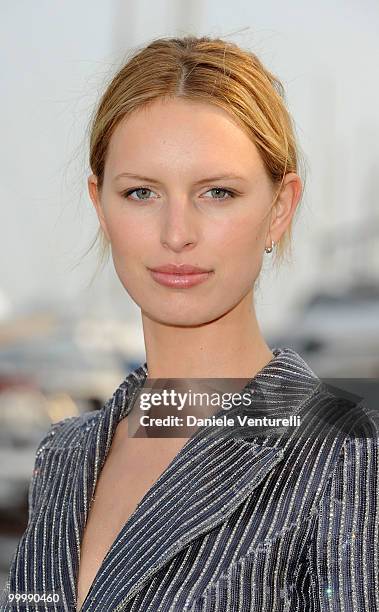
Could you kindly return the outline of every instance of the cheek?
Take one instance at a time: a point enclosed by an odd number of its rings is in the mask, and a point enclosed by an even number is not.
[[[111,249],[113,262],[115,271],[121,283],[133,301],[138,304],[142,303],[144,299],[144,285],[141,281],[141,276],[144,273],[141,265],[146,259],[146,255],[148,251],[147,246],[146,237],[141,229],[145,227],[140,223],[133,223],[128,217],[128,222],[124,219],[114,219],[108,225],[108,229],[111,241]]]
[[[259,222],[254,220],[250,217],[233,221],[223,236],[216,236],[217,247],[213,244],[214,249],[217,249],[221,284],[218,286],[225,296],[225,286],[227,286],[230,299],[237,295],[244,295],[250,291],[258,276],[261,268],[263,259],[262,255],[264,240],[264,233],[260,227]]]
[[[110,237],[112,250],[114,258],[118,259],[123,258],[126,264],[129,258],[138,257],[140,253],[144,250],[143,246],[145,243],[143,228],[144,228],[143,224],[135,222],[130,218],[127,220],[120,215],[107,221],[107,225]]]
[[[234,219],[227,227],[223,228],[221,232],[216,232],[214,236],[214,247],[223,255],[223,259],[234,263],[238,260],[244,260],[248,261],[260,252],[260,244],[262,240],[262,233],[259,228],[259,224],[250,218],[246,218],[238,220]]]

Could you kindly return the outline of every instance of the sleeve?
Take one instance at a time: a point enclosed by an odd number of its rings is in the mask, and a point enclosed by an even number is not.
[[[53,426],[51,426],[49,430],[39,443],[36,452],[34,466],[31,476],[28,491],[28,523],[29,525],[33,512],[33,510],[36,497],[36,485],[41,455],[44,448],[51,436]],[[9,573],[4,587],[1,594],[0,601],[0,612],[10,610],[12,606],[9,605],[8,600],[8,595],[10,591],[10,573]],[[11,567],[12,565],[17,553],[17,547],[12,558]]]
[[[379,609],[379,437],[372,436],[361,438],[347,438],[344,443],[342,455],[328,484],[319,508],[318,518],[308,553],[310,585],[311,612],[336,612],[342,610],[349,612],[372,612]]]
[[[51,425],[47,433],[42,439],[39,443],[36,451],[33,469],[32,471],[28,489],[28,525],[32,517],[35,505],[37,494],[37,485],[38,479],[40,472],[40,467],[44,449],[50,440],[54,429],[54,425]]]
[[[57,443],[59,434],[63,434],[64,430],[64,425],[71,421],[78,419],[78,417],[74,416],[65,418],[52,424],[46,434],[39,443],[36,451],[34,464],[28,490],[28,525],[31,520],[38,497],[41,482],[43,475],[43,469],[45,450],[47,450],[51,447],[53,438],[55,438],[55,446]]]
[[[40,441],[36,450],[34,465],[31,475],[28,490],[28,526],[32,518],[38,496],[42,474],[41,473],[41,467],[45,449],[48,448],[50,441],[62,424],[69,420],[69,417],[51,425],[45,436]],[[9,572],[5,585],[1,593],[0,602],[0,612],[4,612],[15,609],[13,604],[13,606],[8,603],[8,595],[10,591],[10,584],[11,572]],[[13,562],[17,554],[18,546],[14,553],[11,563],[11,567],[13,566]]]

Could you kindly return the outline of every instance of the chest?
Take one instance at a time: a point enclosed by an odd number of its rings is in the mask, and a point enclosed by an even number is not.
[[[77,591],[78,598],[77,609],[79,610],[101,566],[104,559],[137,506],[178,452],[181,446],[185,443],[185,439],[174,440],[137,438],[127,438],[127,425],[125,424],[115,437],[109,453],[101,471],[90,507],[81,545],[81,549]]]

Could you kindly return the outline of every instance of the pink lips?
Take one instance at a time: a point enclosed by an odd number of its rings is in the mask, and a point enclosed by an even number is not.
[[[177,264],[168,264],[166,265],[153,268],[154,269],[149,268],[151,274],[155,281],[164,286],[176,288],[188,288],[199,284],[208,279],[212,272],[198,267],[185,264],[175,265]]]

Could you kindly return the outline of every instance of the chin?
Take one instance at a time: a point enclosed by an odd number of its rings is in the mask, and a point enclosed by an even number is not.
[[[151,319],[161,324],[166,325],[180,327],[186,327],[197,326],[203,324],[207,322],[206,318],[192,314],[191,316],[182,311],[179,315],[178,313],[172,314],[165,314],[160,311],[159,313],[155,313],[144,311],[144,314]]]
[[[195,309],[189,305],[187,307],[183,306],[179,309],[177,308],[170,311],[169,307],[166,311],[161,305],[155,310],[151,310],[151,302],[148,309],[142,309],[143,313],[149,318],[161,324],[166,325],[180,327],[192,327],[205,325],[223,316],[224,311],[215,311],[209,310],[206,312]]]

